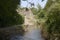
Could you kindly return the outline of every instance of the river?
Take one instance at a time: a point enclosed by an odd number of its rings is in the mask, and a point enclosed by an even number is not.
[[[28,32],[26,32],[24,36],[16,35],[11,38],[11,40],[44,40],[41,35],[40,29],[34,29]]]
[[[24,35],[25,36],[16,35],[12,37],[11,36],[11,40],[44,40],[42,37],[40,28],[37,28],[36,23],[36,19],[35,19],[33,14],[31,10],[27,11],[24,11],[25,17],[25,21],[24,25],[28,25],[26,29],[25,27],[26,31]]]

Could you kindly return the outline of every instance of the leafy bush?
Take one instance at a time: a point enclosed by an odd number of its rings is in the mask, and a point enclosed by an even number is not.
[[[47,22],[48,28],[49,29],[48,32],[53,33],[51,32],[58,33],[56,32],[60,33],[60,17],[59,19],[60,15],[60,8],[59,7],[60,5],[56,5],[55,7],[51,8],[50,12],[49,10],[48,18]]]

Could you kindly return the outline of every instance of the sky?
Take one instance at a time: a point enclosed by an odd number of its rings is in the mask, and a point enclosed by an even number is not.
[[[43,8],[44,8],[47,2],[47,0],[44,0],[42,3],[42,0],[29,0],[27,1],[29,2],[25,1],[23,1],[21,0],[21,7],[31,7],[31,5],[27,2],[35,3],[34,4],[36,5],[34,7],[36,8],[38,4]]]

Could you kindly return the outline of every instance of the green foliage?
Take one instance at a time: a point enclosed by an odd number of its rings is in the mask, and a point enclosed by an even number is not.
[[[35,15],[37,14],[37,9],[35,8],[31,8],[32,13]]]
[[[43,9],[47,10],[52,4],[53,3],[52,0],[48,0],[48,1],[45,8]]]
[[[19,0],[0,0],[0,27],[4,27],[14,25],[18,24],[22,24],[23,22],[23,17],[17,13],[16,8],[17,10],[17,5],[21,3],[18,3],[21,1]]]
[[[18,5],[20,4],[20,0],[0,0],[0,29],[2,28],[2,30],[0,30],[0,35],[0,40],[10,40],[10,36],[13,35],[11,34],[14,30],[16,33],[13,33],[14,36],[18,31],[19,32],[21,32],[19,34],[23,35],[24,31],[23,27],[21,26],[17,27],[19,26],[15,27],[17,28],[13,28],[11,27],[15,25],[19,25],[23,24],[24,20],[24,18],[19,14],[18,13],[16,10]],[[6,27],[6,29],[4,28],[3,27]],[[11,28],[12,29],[9,28],[10,26]],[[13,29],[13,31],[10,30]]]
[[[48,18],[47,22],[46,22],[48,26],[48,32],[50,33],[54,32],[52,33],[60,33],[60,17],[59,19],[60,15],[60,6],[59,8],[60,5],[55,5],[55,7],[51,8],[50,12],[49,10]]]
[[[41,11],[41,7],[38,3],[37,8],[32,7],[31,9],[34,15],[36,15]]]
[[[58,1],[56,0],[56,1],[53,1],[53,0],[48,0],[46,7],[44,9],[41,9],[39,8],[39,10],[34,9],[32,10],[34,14],[36,15],[37,18],[39,19],[39,23],[42,23],[41,20],[46,22],[45,23],[46,25],[45,25],[46,31],[47,31],[49,38],[52,38],[51,40],[55,40],[56,39],[56,37],[60,40],[59,37],[60,37],[60,1],[59,0]],[[45,18],[47,19],[45,20]],[[53,38],[54,36],[55,38]],[[55,35],[55,34],[57,34]],[[44,31],[45,31],[45,30]],[[49,40],[50,40],[50,39]]]
[[[56,1],[58,0],[48,0],[48,1],[45,8],[44,7],[46,17],[45,15],[46,18],[47,16],[47,20],[45,21],[46,23],[44,24],[46,24],[45,28],[48,30],[46,30],[48,33],[48,37],[50,37],[46,39],[50,40],[60,40],[60,17],[59,19],[60,15],[60,0]],[[47,14],[48,15],[46,15],[46,14]],[[57,38],[58,39],[56,39],[56,38]]]
[[[37,22],[42,23],[40,22],[45,22],[46,18],[46,16],[45,12],[46,14],[45,10],[41,9],[41,7],[38,3],[37,7],[39,8],[35,9],[37,8],[33,8],[31,9],[33,13],[34,14],[36,19],[38,19]]]
[[[38,15],[37,15],[39,19],[42,18],[44,18],[45,17],[44,12],[45,11],[41,10]]]

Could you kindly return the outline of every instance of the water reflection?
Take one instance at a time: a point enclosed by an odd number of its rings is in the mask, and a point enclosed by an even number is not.
[[[23,40],[23,36],[17,35],[10,38],[12,39],[9,40]]]
[[[26,34],[24,36],[16,35],[12,37],[11,36],[11,40],[43,40],[43,38],[41,36],[40,30],[36,29],[33,30],[29,32],[26,32]]]

